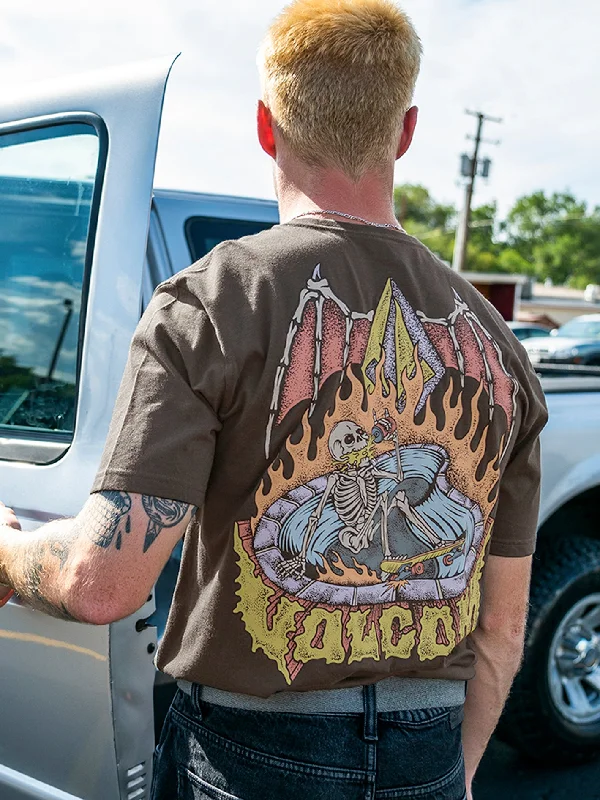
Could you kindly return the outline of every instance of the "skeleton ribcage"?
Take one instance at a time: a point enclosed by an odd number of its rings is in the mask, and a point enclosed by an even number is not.
[[[333,501],[336,512],[343,523],[347,526],[360,530],[365,523],[368,516],[374,509],[377,501],[377,486],[371,465],[361,468],[354,474],[341,473],[336,483],[333,494]]]

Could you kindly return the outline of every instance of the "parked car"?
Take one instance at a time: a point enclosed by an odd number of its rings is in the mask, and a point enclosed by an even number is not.
[[[274,202],[151,189],[164,90],[172,62],[162,61],[20,92],[11,99],[3,91],[0,112],[0,498],[15,509],[27,531],[51,519],[77,514],[85,501],[97,469],[133,330],[156,285],[225,239],[259,231],[278,221]],[[0,613],[0,709],[0,799],[43,798],[99,800],[145,800],[149,794],[153,746],[175,684],[154,668],[153,657],[164,626],[178,570],[177,548],[146,604],[131,617],[108,626],[93,627],[46,617],[13,599]],[[505,717],[502,735],[527,753],[552,760],[589,754],[600,748],[600,546],[596,512],[600,502],[600,382],[553,379],[546,383],[551,420],[543,438],[544,473],[538,556],[534,570],[531,617],[525,665]]]
[[[560,364],[573,364],[595,366],[600,366],[600,314],[588,314],[574,318],[556,330],[552,330],[549,338],[525,340],[524,345],[533,364],[549,363]]]
[[[508,325],[518,340],[522,341],[527,339],[545,337],[551,334],[552,328],[537,323],[514,321],[508,321]]]

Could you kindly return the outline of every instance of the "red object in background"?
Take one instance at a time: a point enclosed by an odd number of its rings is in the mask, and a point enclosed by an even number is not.
[[[513,320],[515,303],[516,286],[513,284],[492,284],[490,287],[489,299],[492,304],[500,313],[507,322]]]
[[[512,283],[494,283],[492,275],[488,281],[475,276],[471,279],[468,272],[463,274],[484,297],[497,309],[505,320],[509,321],[513,320],[514,316],[516,293],[516,284]]]
[[[3,589],[0,589],[0,608],[2,608],[11,598],[14,594],[14,590],[7,587]],[[6,591],[6,594],[2,595],[1,594],[4,591]]]

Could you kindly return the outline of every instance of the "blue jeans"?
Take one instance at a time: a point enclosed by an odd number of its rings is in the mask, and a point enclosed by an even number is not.
[[[402,798],[419,798],[423,800],[463,800],[466,796],[464,766],[461,739],[462,707],[376,713],[375,686],[364,687],[364,714],[294,714],[240,710],[207,703],[179,690],[168,713],[155,756],[152,800],[394,800]]]

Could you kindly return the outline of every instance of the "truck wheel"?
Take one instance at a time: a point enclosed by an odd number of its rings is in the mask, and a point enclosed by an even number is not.
[[[516,679],[498,729],[498,736],[532,759],[551,764],[571,764],[586,761],[600,753],[600,542],[578,535],[570,535],[543,545],[534,565],[524,663]]]

